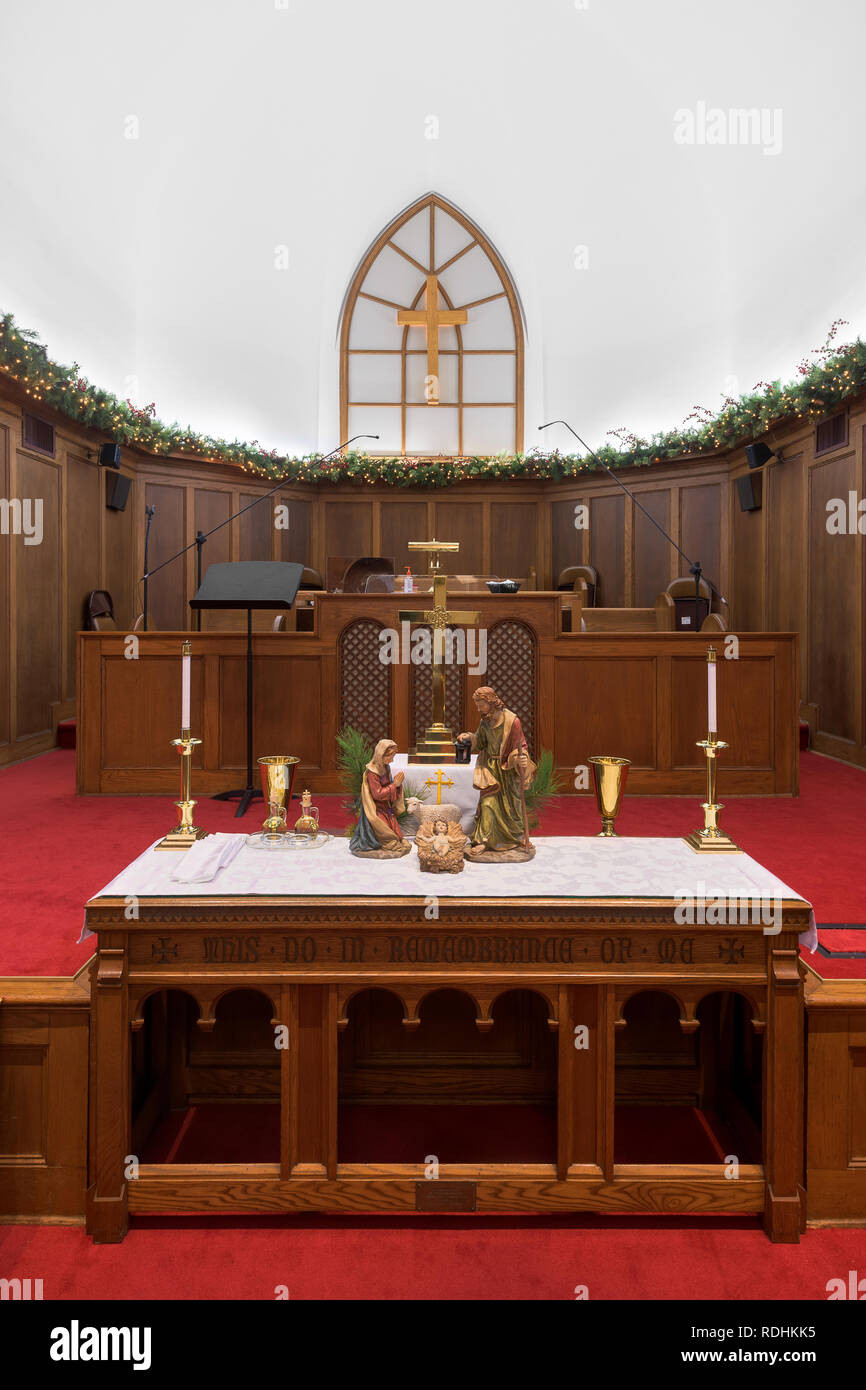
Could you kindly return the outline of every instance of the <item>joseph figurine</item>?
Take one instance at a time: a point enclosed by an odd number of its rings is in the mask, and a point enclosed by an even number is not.
[[[519,862],[534,857],[535,851],[529,840],[525,804],[525,791],[535,775],[536,766],[530,757],[527,742],[517,715],[507,709],[491,687],[483,686],[474,691],[473,700],[482,722],[475,734],[463,733],[460,739],[471,739],[471,750],[477,754],[473,783],[479,792],[479,803],[467,857],[473,860],[514,861]]]

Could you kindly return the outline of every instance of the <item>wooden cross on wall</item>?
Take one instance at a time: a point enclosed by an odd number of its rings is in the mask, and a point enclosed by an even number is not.
[[[439,326],[464,324],[468,321],[466,309],[442,310],[438,307],[439,289],[437,276],[429,273],[426,278],[425,309],[400,309],[396,318],[399,325],[417,326],[425,329],[427,336],[427,379],[425,389],[427,405],[439,404]]]

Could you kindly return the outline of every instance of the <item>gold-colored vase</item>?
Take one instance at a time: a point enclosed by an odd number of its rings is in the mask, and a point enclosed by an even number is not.
[[[613,825],[619,812],[630,760],[619,757],[604,755],[590,757],[588,761],[591,767],[598,810],[602,818],[602,829],[598,834],[602,837],[615,837],[617,833]]]
[[[296,766],[300,758],[289,755],[272,755],[258,758],[258,762],[261,769],[263,795],[269,813],[263,824],[263,831],[270,836],[286,833],[286,823]]]

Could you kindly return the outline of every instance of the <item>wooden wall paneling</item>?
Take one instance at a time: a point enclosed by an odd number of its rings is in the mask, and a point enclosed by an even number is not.
[[[281,753],[299,756],[305,769],[321,769],[324,733],[320,717],[323,696],[321,664],[316,656],[297,655],[292,651],[284,652],[281,644],[277,656],[274,645],[262,650],[254,637],[253,708],[253,758]],[[246,767],[246,659],[240,653],[236,656],[223,656],[220,663],[220,767],[241,769]]]
[[[492,555],[492,533],[491,516],[492,504],[490,498],[485,498],[482,503],[481,510],[482,531],[481,536],[481,555],[480,574],[491,574],[494,570]]]
[[[73,1220],[84,1216],[86,1176],[86,1137],[88,1085],[88,1001],[86,991],[71,980],[0,980],[4,1006],[0,1012],[0,1214],[14,1220]]]
[[[730,479],[732,579],[731,591],[728,595],[730,607],[730,627],[739,631],[759,631],[763,624],[765,563],[764,556],[764,528],[761,510],[746,512],[741,510],[736,485],[736,477]]]
[[[16,496],[22,499],[41,500],[43,507],[43,539],[40,545],[26,545],[24,535],[10,537],[15,580],[14,607],[17,655],[16,670],[16,742],[52,730],[52,705],[62,700],[62,533],[60,468],[56,463],[18,451],[16,470]]]
[[[427,569],[427,557],[407,549],[408,540],[427,540],[433,537],[428,532],[427,503],[422,500],[385,500],[381,505],[381,553],[386,557],[394,556],[396,574],[402,574],[408,564],[415,575],[422,573]]]
[[[727,768],[770,769],[774,766],[775,696],[775,674],[773,658],[743,651],[737,660],[725,660],[722,634],[718,634],[714,644],[719,655],[718,670],[719,734],[729,745],[719,759],[719,780],[722,791]],[[698,740],[706,738],[706,662],[699,651],[689,656],[672,656],[671,691],[672,762],[673,767],[705,767],[704,753],[695,746]]]
[[[108,510],[105,506],[104,475],[96,464],[68,453],[65,468],[67,546],[64,591],[64,667],[63,688],[65,698],[74,698],[77,633],[83,626],[83,613],[86,597],[91,590],[109,586],[103,584],[104,567],[100,567],[100,534],[102,527],[102,512]],[[124,619],[118,616],[118,626],[123,625]]]
[[[554,498],[549,504],[551,538],[550,551],[550,571],[544,582],[539,571],[539,587],[556,587],[558,576],[567,566],[585,563],[582,557],[582,540],[584,533],[575,527],[575,509],[579,504],[579,498]]]
[[[625,607],[625,569],[624,556],[625,534],[625,498],[623,493],[590,498],[590,562],[598,572],[598,589],[596,597],[596,607]]]
[[[458,554],[444,557],[443,567],[448,573],[471,574],[484,574],[483,535],[483,504],[479,501],[435,501],[434,533],[437,539],[459,541],[460,547]]]
[[[536,537],[536,504],[525,502],[501,502],[491,501],[484,511],[490,517],[490,572],[503,578],[512,578],[525,580],[531,567],[538,567],[535,547]]]
[[[704,573],[720,589],[721,572],[721,537],[722,483],[715,482],[681,487],[679,492],[680,508],[680,546],[693,562],[700,562]]]
[[[12,725],[14,665],[12,634],[12,608],[10,592],[10,579],[12,544],[12,536],[0,534],[0,652],[4,653],[4,658],[0,664],[0,748],[9,753],[12,739]],[[11,498],[9,435],[9,428],[0,423],[0,498]]]
[[[634,605],[633,593],[634,587],[634,569],[633,540],[635,507],[631,499],[624,496],[623,547],[623,587],[624,603],[630,607]]]
[[[784,464],[774,463],[764,469],[765,506],[767,513],[765,528],[767,555],[767,584],[766,617],[768,629],[776,631],[798,631],[801,635],[801,690],[806,690],[806,674],[804,666],[807,648],[804,614],[808,568],[807,529],[803,524],[806,477],[805,455],[789,456],[786,450]]]
[[[306,566],[314,566],[312,546],[312,532],[314,504],[307,499],[295,497],[289,494],[280,494],[276,500],[288,509],[288,527],[278,532],[278,558],[285,562],[296,562]]]
[[[249,507],[240,517],[238,521],[239,549],[237,558],[243,561],[263,561],[272,559],[274,524],[274,509],[278,499],[272,498],[250,507],[262,493],[240,492],[238,496],[238,509]]]
[[[638,508],[634,508],[633,529],[633,582],[631,604],[636,607],[652,607],[658,595],[664,591],[671,579],[672,561],[680,562],[673,548],[655,526]],[[660,488],[655,490],[643,489],[635,496],[660,526],[670,531],[671,489]]]
[[[324,574],[327,556],[370,556],[373,552],[373,501],[327,499],[323,504],[325,515],[325,542],[323,562],[319,567]]]
[[[186,488],[178,484],[148,482],[145,491],[145,503],[157,507],[151,530],[148,562],[151,572],[186,545]],[[159,630],[185,630],[188,625],[188,615],[184,556],[166,566],[149,581],[149,616]]]
[[[143,608],[143,596],[140,581],[141,571],[135,571],[136,529],[144,530],[144,504],[138,505],[142,489],[135,478],[124,467],[121,471],[132,479],[126,507],[122,512],[107,508],[103,494],[98,502],[100,530],[102,541],[102,567],[99,583],[91,586],[104,588],[112,595],[116,624],[122,630],[131,631],[137,617]],[[90,465],[95,473],[99,474],[98,466]],[[70,530],[70,542],[74,537],[74,531]],[[77,642],[73,633],[73,639],[77,653]]]
[[[105,769],[170,768],[177,775],[178,756],[170,741],[178,736],[181,708],[181,665],[180,638],[174,648],[157,655],[145,649],[138,660],[128,660],[123,654],[122,635],[116,634],[112,643],[113,651],[103,656],[101,678],[104,705],[103,756]],[[203,704],[202,662],[194,652],[191,667],[191,716],[194,730],[202,729],[204,714]],[[202,767],[202,745],[193,750],[192,768]],[[143,700],[139,692],[144,681],[148,694]]]
[[[556,763],[568,771],[579,765],[586,766],[589,756],[605,754],[629,758],[635,767],[654,769],[656,739],[655,658],[611,653],[574,662],[566,657],[556,662],[554,683],[555,723],[557,734]]]
[[[208,488],[199,487],[194,489],[193,506],[193,532],[201,531],[205,533],[218,526],[222,527],[207,540],[203,547],[202,558],[202,575],[204,579],[210,564],[230,562],[231,558],[231,526],[226,524],[231,514],[232,497],[230,492]],[[193,559],[193,576],[195,572],[196,551],[191,552]]]
[[[859,980],[820,981],[809,971],[805,987],[808,1029],[807,1078],[806,1182],[809,1221],[862,1221],[866,1206],[866,990],[866,982]]]
[[[857,660],[857,647],[862,639],[863,538],[855,533],[832,534],[828,529],[828,504],[839,498],[847,505],[850,491],[858,495],[860,479],[854,451],[818,459],[809,472],[809,623],[808,700],[818,708],[817,733],[830,739],[823,752],[846,746],[853,753],[855,744],[863,744],[861,696],[862,658]]]

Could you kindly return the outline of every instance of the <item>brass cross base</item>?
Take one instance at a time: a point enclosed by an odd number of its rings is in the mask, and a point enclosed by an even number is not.
[[[456,760],[453,731],[443,724],[434,724],[425,730],[425,734],[416,747],[410,750],[410,761],[418,763],[436,763],[453,764]]]

